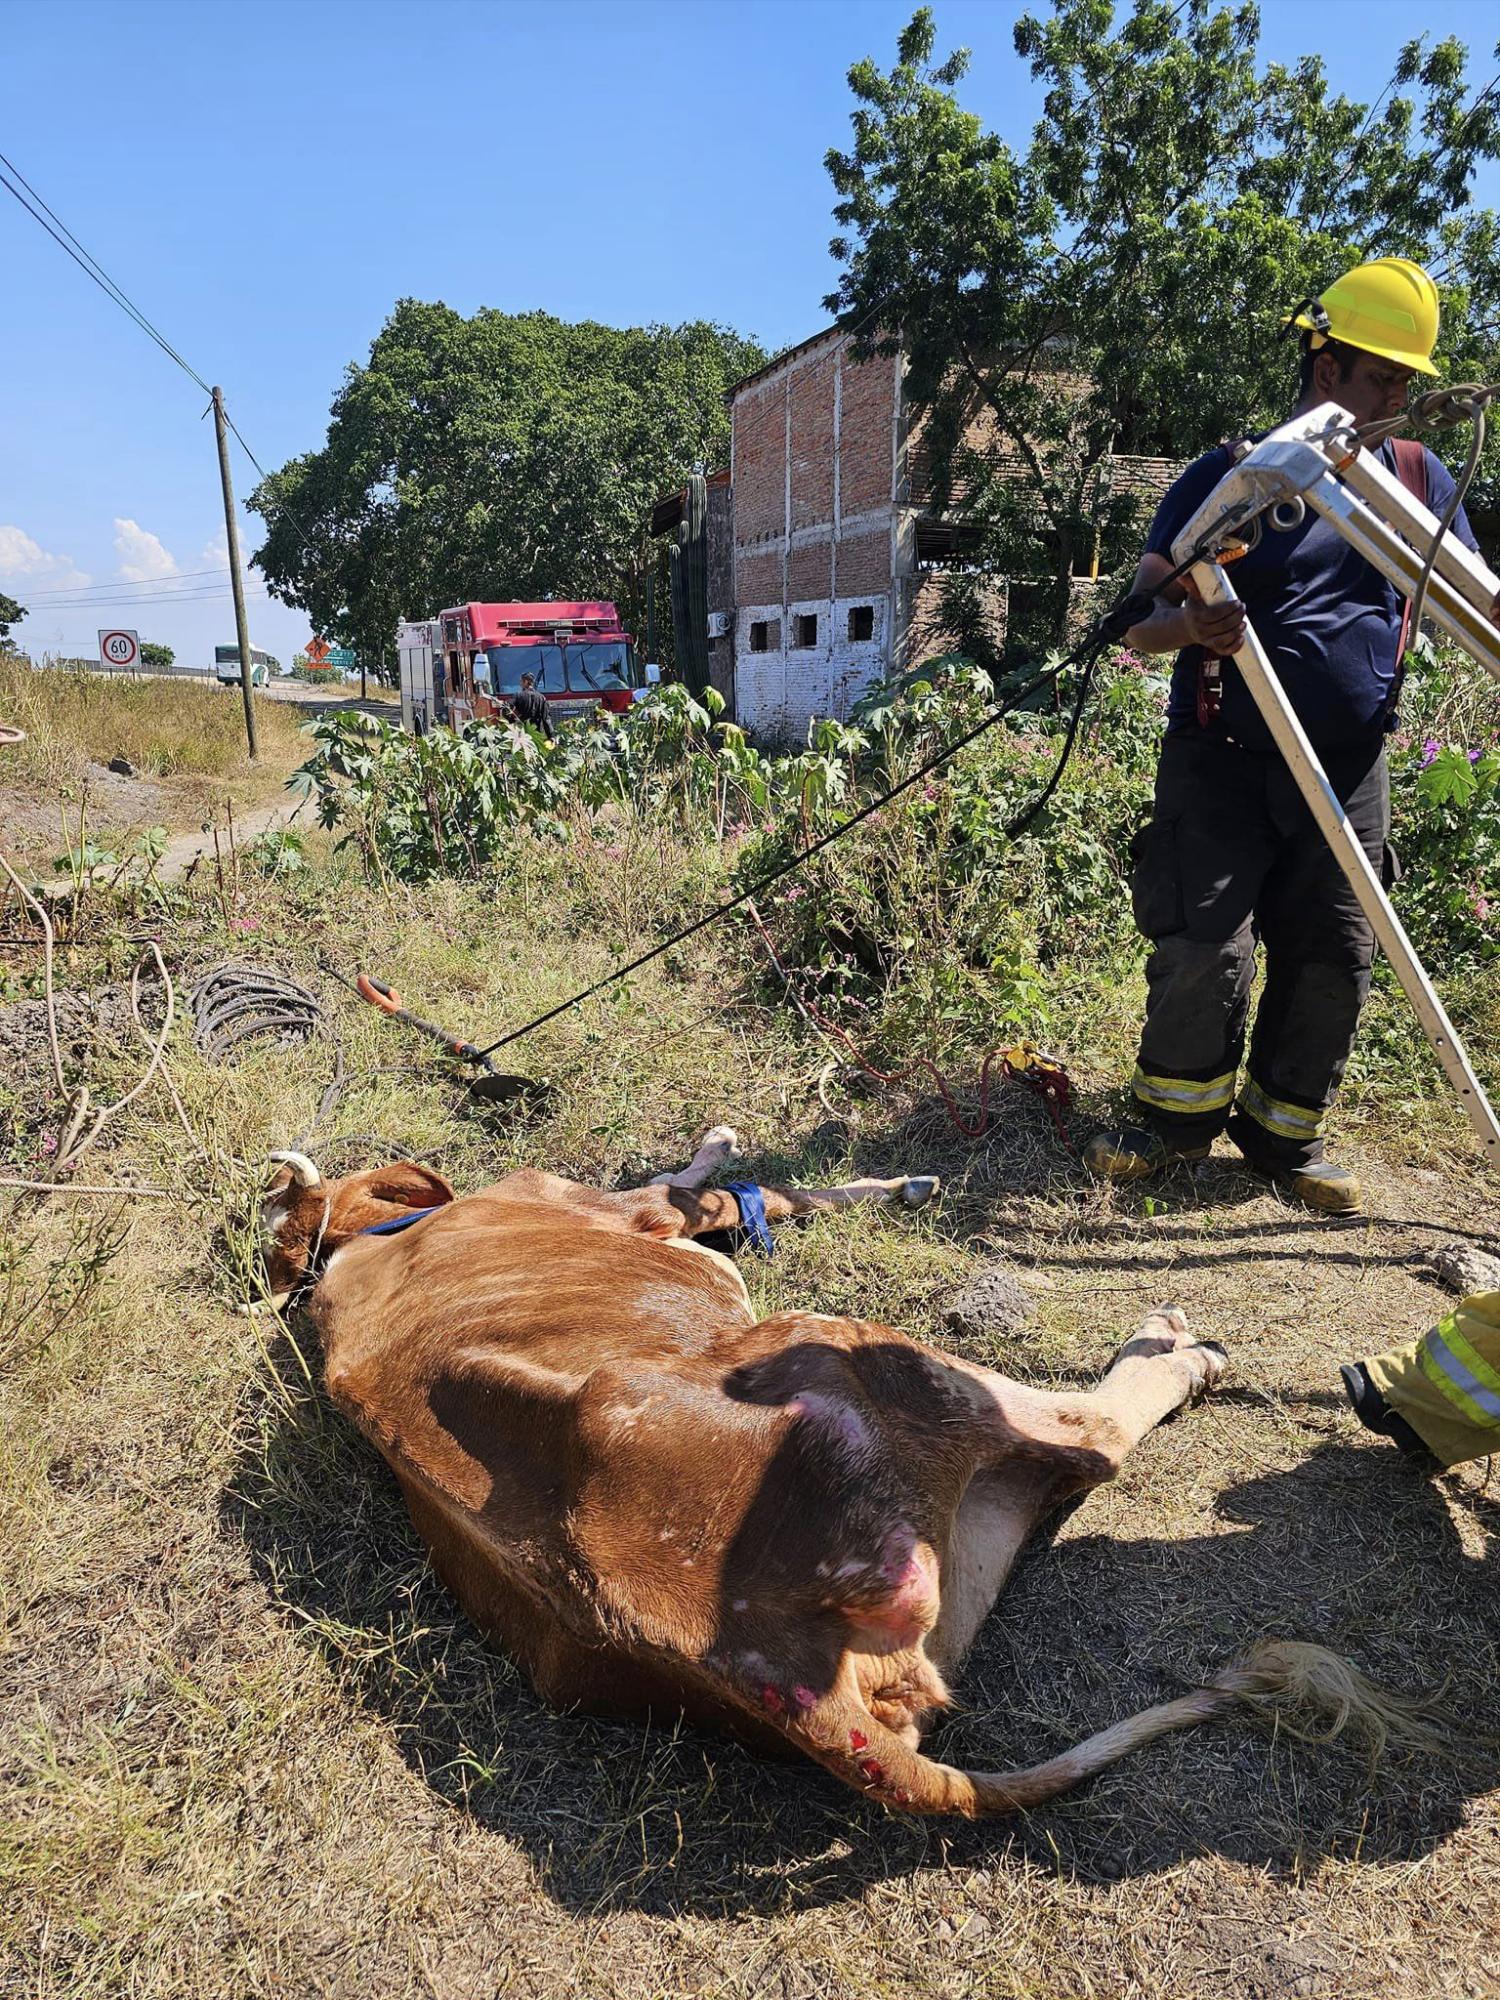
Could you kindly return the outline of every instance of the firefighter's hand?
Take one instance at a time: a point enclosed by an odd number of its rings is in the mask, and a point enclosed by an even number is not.
[[[1237,599],[1222,603],[1207,604],[1188,597],[1181,608],[1192,644],[1200,646],[1214,656],[1228,656],[1236,652],[1243,642],[1246,622],[1246,606]]]

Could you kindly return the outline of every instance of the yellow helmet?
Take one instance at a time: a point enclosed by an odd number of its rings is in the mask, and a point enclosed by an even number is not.
[[[1389,257],[1358,265],[1298,311],[1291,323],[1313,334],[1314,349],[1329,338],[1377,355],[1430,376],[1439,374],[1431,359],[1439,328],[1439,299],[1436,284],[1422,267],[1404,258]]]

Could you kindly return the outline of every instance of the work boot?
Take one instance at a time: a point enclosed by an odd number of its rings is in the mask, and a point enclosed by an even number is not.
[[[1389,1405],[1370,1376],[1365,1362],[1341,1365],[1341,1373],[1346,1395],[1359,1422],[1371,1433],[1389,1438],[1403,1454],[1413,1460],[1425,1470],[1439,1470],[1439,1462],[1409,1423]]]
[[[1325,1159],[1294,1167],[1256,1158],[1241,1147],[1245,1162],[1256,1175],[1269,1179],[1282,1191],[1310,1210],[1333,1218],[1350,1219],[1359,1217],[1363,1211],[1363,1189],[1358,1177],[1348,1169]]]
[[[1212,1147],[1206,1144],[1185,1148],[1175,1147],[1154,1130],[1143,1127],[1125,1126],[1097,1131],[1086,1143],[1082,1157],[1086,1168],[1096,1176],[1115,1181],[1134,1181],[1146,1178],[1177,1161],[1199,1161],[1208,1157]]]

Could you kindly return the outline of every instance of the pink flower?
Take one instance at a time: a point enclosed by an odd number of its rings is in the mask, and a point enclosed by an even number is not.
[[[232,919],[232,928],[236,931],[241,933],[254,932],[260,928],[258,920],[248,916],[237,916]]]
[[[56,1133],[49,1132],[44,1134],[41,1141],[40,1150],[43,1155],[49,1157],[55,1154],[58,1149],[59,1139]]]
[[[1433,762],[1440,753],[1443,747],[1439,740],[1430,737],[1424,741],[1421,767],[1425,769]]]
[[[1474,914],[1481,923],[1487,923],[1490,918],[1490,903],[1486,897],[1477,897],[1472,904]]]

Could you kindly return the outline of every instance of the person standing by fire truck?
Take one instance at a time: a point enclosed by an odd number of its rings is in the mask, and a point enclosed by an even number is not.
[[[1393,880],[1385,735],[1393,725],[1406,640],[1406,606],[1394,588],[1311,509],[1291,533],[1266,533],[1231,572],[1243,600],[1209,606],[1173,583],[1126,638],[1141,653],[1177,653],[1151,821],[1134,840],[1133,913],[1150,944],[1147,1011],[1131,1088],[1139,1122],[1094,1134],[1084,1153],[1089,1168],[1109,1179],[1137,1180],[1178,1159],[1202,1159],[1225,1129],[1248,1163],[1311,1209],[1337,1217],[1358,1215],[1363,1193],[1355,1175],[1324,1156],[1324,1122],[1346,1064],[1372,972],[1373,933],[1230,657],[1242,642],[1247,612],[1372,865]],[[1426,271],[1402,258],[1383,258],[1351,270],[1287,321],[1302,333],[1298,414],[1334,401],[1363,425],[1397,415],[1415,377],[1437,375],[1438,291]],[[1172,543],[1234,462],[1229,446],[1218,446],[1185,470],[1160,504],[1133,587],[1150,593],[1173,568]],[[1438,515],[1455,492],[1448,470],[1419,443],[1380,446],[1381,460]],[[1265,974],[1244,1081],[1239,1080],[1257,941],[1265,947]],[[1476,546],[1461,509],[1453,531]]]
[[[507,698],[507,703],[516,720],[523,724],[537,729],[550,741],[554,736],[546,698],[536,688],[534,676],[529,673],[523,673],[520,680],[519,692]]]

